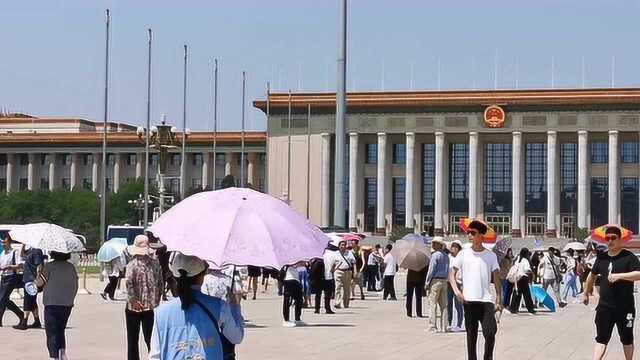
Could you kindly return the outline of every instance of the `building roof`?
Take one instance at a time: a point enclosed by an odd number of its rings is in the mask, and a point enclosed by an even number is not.
[[[619,106],[640,106],[640,88],[611,88],[609,89],[550,89],[516,90],[466,90],[444,91],[386,91],[352,92],[347,93],[347,104],[348,110],[358,112],[400,108],[408,109],[425,108],[482,108],[490,105],[534,107],[581,106],[600,106],[604,105]],[[335,93],[291,93],[292,109],[297,112],[306,111],[309,104],[314,112],[331,111],[335,112]],[[270,112],[280,113],[288,109],[289,93],[270,93],[269,98]],[[267,100],[256,100],[253,106],[266,113]]]

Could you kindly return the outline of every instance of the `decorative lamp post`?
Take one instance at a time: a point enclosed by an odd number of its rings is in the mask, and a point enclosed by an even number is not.
[[[137,210],[138,214],[138,224],[139,226],[143,226],[143,216],[145,209],[151,202],[149,199],[145,207],[145,201],[142,194],[139,194],[138,198],[134,200],[128,200],[128,203],[134,207]]]
[[[159,185],[159,211],[161,216],[163,210],[165,195],[164,176],[165,178],[166,173],[168,154],[170,150],[178,148],[179,142],[176,136],[176,128],[166,124],[166,116],[162,115],[161,125],[151,127],[150,148],[157,150],[159,153],[158,169]]]

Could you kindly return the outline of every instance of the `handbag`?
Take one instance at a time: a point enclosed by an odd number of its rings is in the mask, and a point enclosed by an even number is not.
[[[236,360],[235,345],[236,344],[232,344],[221,332],[217,321],[213,315],[202,303],[195,299],[193,299],[194,303],[198,305],[206,314],[212,322],[214,326],[220,337],[222,346],[223,354],[223,360]]]

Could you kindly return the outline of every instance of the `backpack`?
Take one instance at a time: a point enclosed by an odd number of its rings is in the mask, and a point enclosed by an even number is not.
[[[518,271],[518,263],[515,263],[509,270],[506,277],[507,281],[514,284],[518,281],[520,277]]]

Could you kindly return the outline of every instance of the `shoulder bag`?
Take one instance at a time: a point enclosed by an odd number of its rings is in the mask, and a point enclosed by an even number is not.
[[[202,309],[213,324],[216,330],[220,337],[222,346],[223,354],[223,360],[235,360],[236,358],[235,348],[235,344],[231,343],[223,334],[220,330],[218,322],[210,311],[200,302],[196,299],[193,299],[194,303],[198,305]]]

